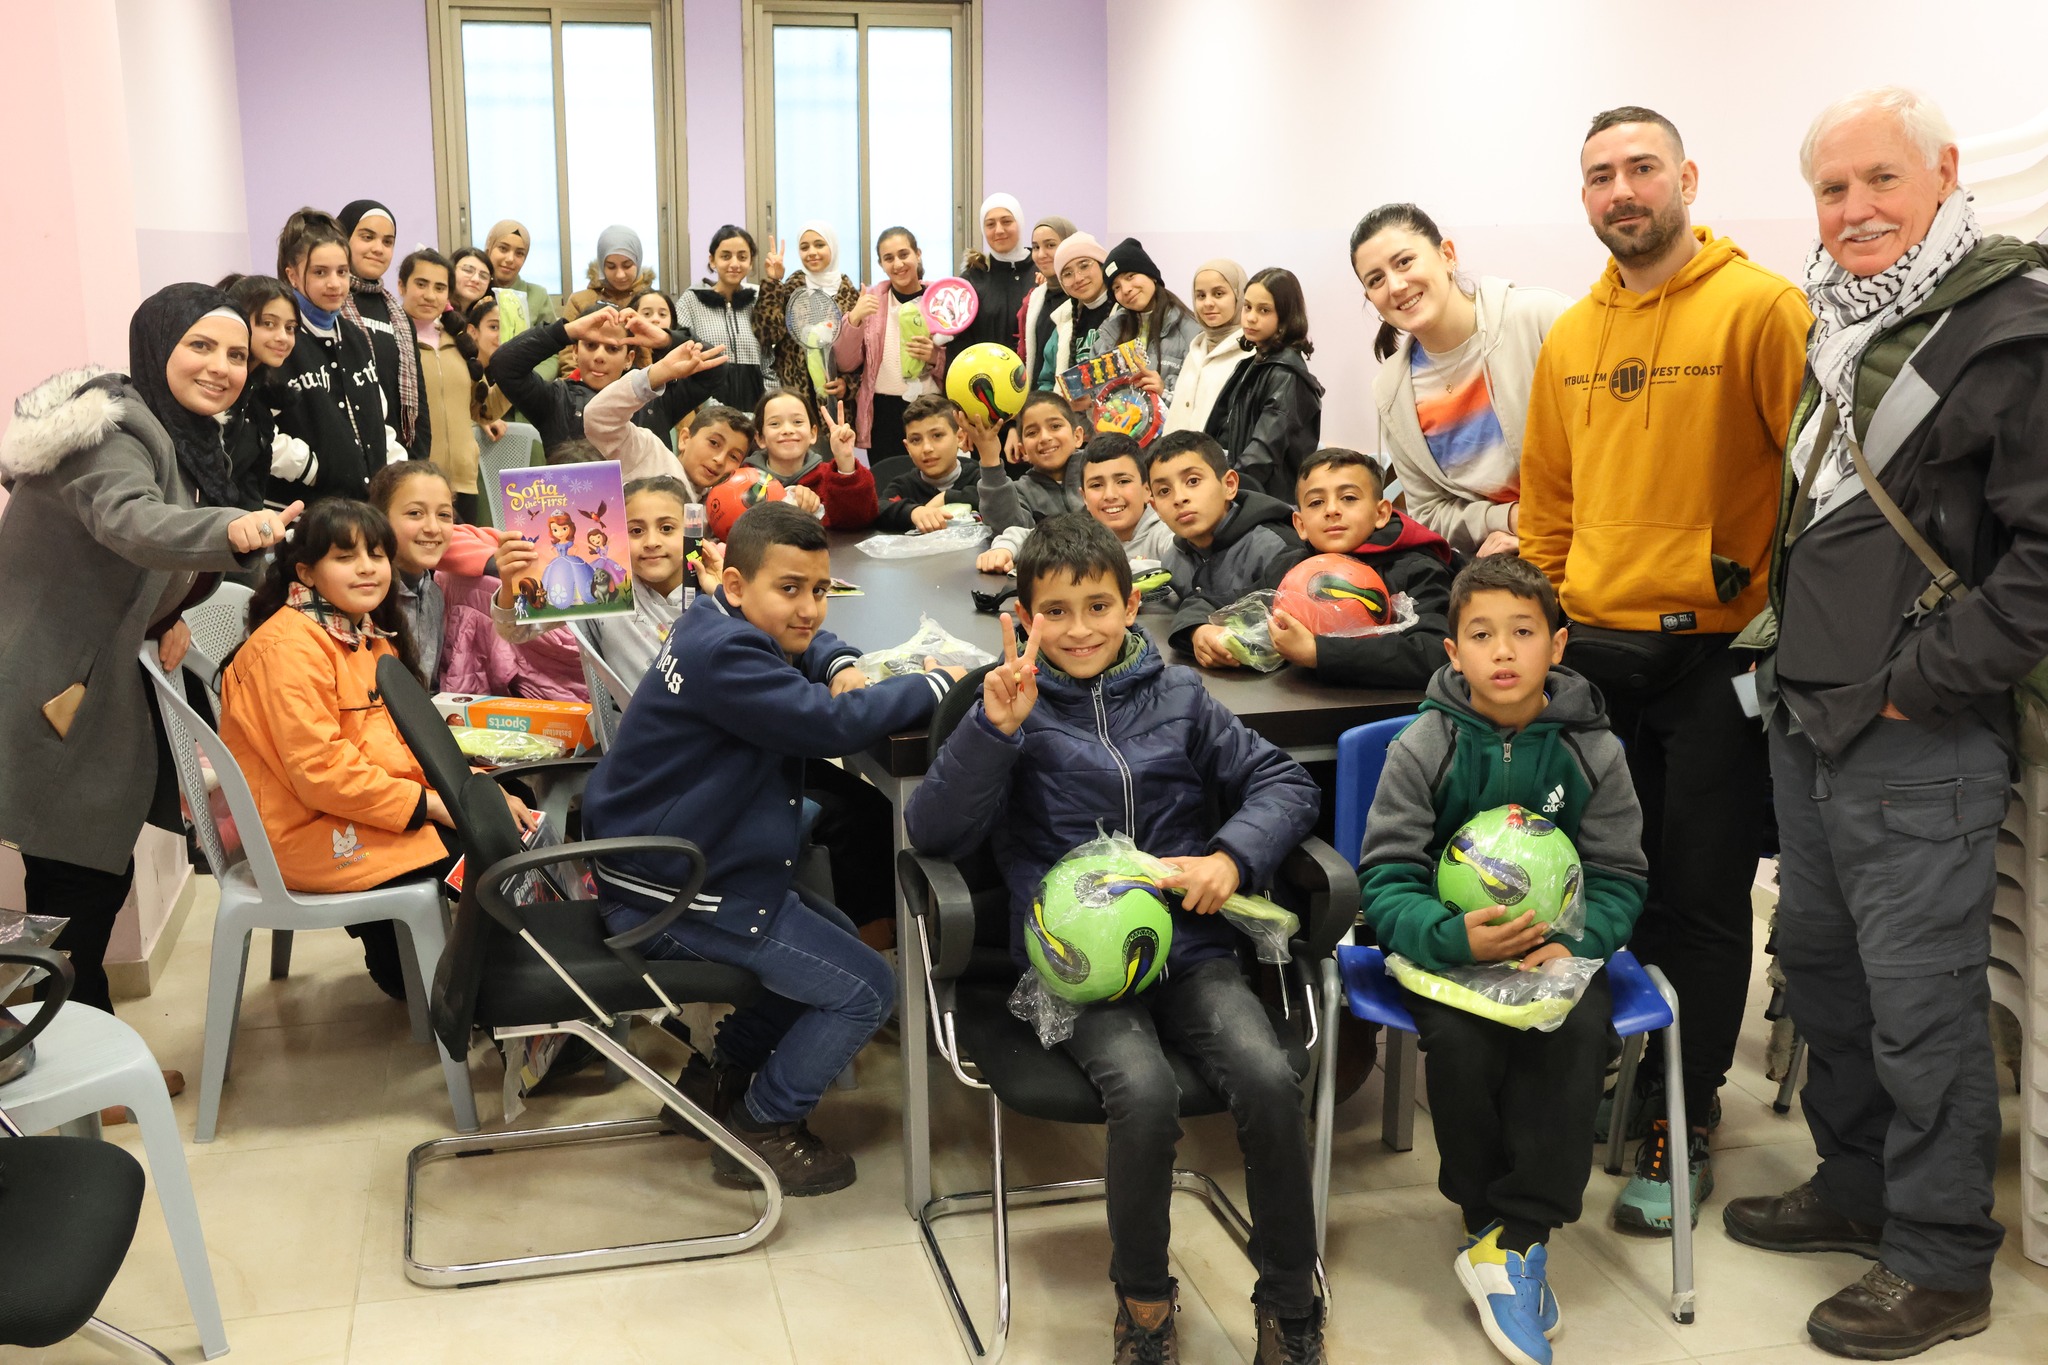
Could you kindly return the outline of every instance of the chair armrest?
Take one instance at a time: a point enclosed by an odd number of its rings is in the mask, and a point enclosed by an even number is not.
[[[494,781],[521,777],[527,775],[544,776],[550,773],[564,773],[572,771],[593,769],[603,756],[594,754],[565,756],[557,758],[532,760],[491,769],[488,774]]]
[[[1328,843],[1313,837],[1305,840],[1287,855],[1280,869],[1283,880],[1306,897],[1307,916],[1299,942],[1309,958],[1319,960],[1331,956],[1343,935],[1355,925],[1360,902],[1357,873]]]
[[[49,1024],[70,996],[74,981],[74,971],[67,957],[49,948],[22,945],[0,948],[0,962],[10,962],[40,968],[47,972],[52,982],[50,993],[38,1010],[35,1018],[0,1044],[0,1062],[5,1060],[29,1045]]]
[[[906,902],[912,913],[925,921],[927,933],[936,941],[932,973],[937,980],[955,980],[966,970],[974,947],[975,915],[972,896],[955,863],[926,857],[906,848],[898,854],[899,877]]]
[[[513,877],[570,860],[633,852],[681,853],[692,861],[692,873],[667,908],[636,928],[604,940],[610,949],[634,949],[667,929],[688,907],[702,883],[705,865],[702,851],[689,840],[661,835],[578,841],[526,850],[504,859],[487,869],[476,883],[477,901],[492,918],[516,937],[525,929],[504,888]]]

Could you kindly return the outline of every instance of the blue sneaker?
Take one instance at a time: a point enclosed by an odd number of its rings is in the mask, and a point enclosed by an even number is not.
[[[1658,1119],[1638,1149],[1635,1172],[1616,1200],[1613,1216],[1617,1226],[1637,1231],[1668,1235],[1672,1227],[1672,1203],[1669,1171],[1670,1139],[1668,1120]],[[1689,1135],[1687,1156],[1690,1172],[1690,1219],[1697,1226],[1700,1204],[1714,1186],[1707,1136],[1696,1132]]]
[[[1557,1299],[1551,1291],[1546,1279],[1541,1286],[1541,1295],[1538,1307],[1538,1320],[1546,1339],[1554,1339],[1561,1327],[1561,1312]],[[1502,1226],[1501,1220],[1493,1220],[1476,1233],[1469,1226],[1463,1227],[1463,1239],[1459,1249],[1460,1254],[1467,1252],[1483,1238],[1498,1231]]]
[[[1547,1284],[1547,1250],[1542,1244],[1531,1247],[1526,1256],[1502,1249],[1498,1244],[1499,1228],[1496,1224],[1454,1259],[1454,1268],[1462,1285],[1478,1309],[1481,1323],[1492,1344],[1514,1365],[1551,1365],[1553,1357],[1548,1335],[1556,1329],[1556,1306]],[[1550,1300],[1551,1326],[1547,1332],[1543,1322],[1543,1301]]]

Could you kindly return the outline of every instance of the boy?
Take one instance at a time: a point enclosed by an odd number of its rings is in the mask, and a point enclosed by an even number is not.
[[[1358,451],[1335,447],[1318,450],[1304,462],[1297,479],[1298,508],[1292,523],[1308,545],[1293,559],[1276,564],[1266,587],[1277,588],[1286,572],[1313,555],[1331,553],[1351,555],[1378,572],[1390,596],[1405,592],[1414,603],[1418,620],[1406,630],[1388,635],[1319,637],[1284,609],[1275,607],[1270,629],[1273,647],[1292,664],[1316,670],[1322,681],[1351,686],[1407,689],[1424,687],[1441,664],[1449,627],[1445,615],[1452,578],[1450,547],[1438,534],[1403,516],[1385,497],[1378,465]]]
[[[1524,970],[1571,954],[1604,960],[1625,944],[1645,901],[1647,865],[1640,846],[1642,818],[1620,743],[1609,728],[1598,694],[1583,677],[1558,666],[1567,642],[1554,589],[1537,569],[1512,555],[1479,559],[1456,578],[1448,600],[1448,663],[1432,678],[1419,717],[1392,743],[1371,810],[1360,862],[1364,912],[1381,946],[1428,969],[1515,960]],[[1591,1166],[1595,1112],[1611,1047],[1611,998],[1603,971],[1555,1032],[1521,1031],[1414,995],[1407,997],[1424,1052],[1431,1113],[1440,1153],[1439,1189],[1464,1212],[1465,1241],[1453,1265],[1495,1347],[1518,1365],[1548,1365],[1559,1309],[1546,1281],[1546,1241],[1552,1230],[1577,1219]],[[1473,816],[1512,801],[1552,821],[1572,839],[1583,863],[1586,922],[1579,938],[1549,942],[1530,912],[1493,928],[1491,907],[1460,916],[1434,895],[1434,868],[1445,841]]]
[[[589,400],[583,414],[584,433],[605,458],[621,461],[623,477],[630,480],[666,475],[680,480],[688,503],[700,503],[710,488],[738,469],[751,447],[754,423],[748,414],[714,402],[698,407],[705,390],[692,376],[724,365],[726,358],[722,346],[704,352],[694,341],[675,346],[644,369],[634,369]],[[680,453],[670,449],[668,434],[695,407]],[[636,338],[653,325],[632,314]]]
[[[557,321],[529,329],[500,346],[487,365],[488,378],[537,430],[545,450],[585,436],[585,411],[600,393],[634,371],[634,341],[652,332],[666,342],[669,337],[635,314],[605,304],[568,322]],[[635,413],[632,420],[660,439],[703,397],[689,386],[677,385],[659,402]],[[724,363],[722,348],[706,358],[701,351],[678,357],[679,347],[668,358],[676,361],[670,372],[675,378]],[[572,378],[543,378],[539,368],[571,342],[577,367]]]
[[[1104,827],[1122,831],[1175,867],[1166,884],[1180,889],[1166,973],[1137,997],[1088,1006],[1064,1047],[1101,1091],[1108,1116],[1107,1178],[1118,1361],[1174,1360],[1174,1282],[1168,1273],[1168,1224],[1179,1093],[1160,1041],[1195,1055],[1230,1103],[1245,1159],[1261,1270],[1256,1294],[1259,1365],[1322,1361],[1321,1306],[1314,1294],[1315,1227],[1307,1140],[1296,1081],[1284,1051],[1238,963],[1239,935],[1214,911],[1240,887],[1268,886],[1278,863],[1313,827],[1320,799],[1306,772],[1215,702],[1193,671],[1167,666],[1135,624],[1140,603],[1122,545],[1083,513],[1067,513],[1041,522],[1018,554],[1019,601],[1032,620],[1021,657],[1006,615],[1004,662],[985,676],[981,703],[953,731],[905,811],[910,840],[938,857],[961,858],[990,839],[1010,895],[1012,958],[1029,971],[1022,938],[1033,898],[1049,866]],[[1230,812],[1218,826],[1207,812]]]
[[[1081,493],[1087,512],[1116,536],[1132,562],[1147,558],[1164,566],[1171,552],[1173,537],[1147,501],[1142,463],[1144,455],[1136,440],[1125,433],[1106,433],[1091,440],[1082,453]],[[976,566],[987,572],[1012,572],[1017,551],[1029,534],[1029,528],[1018,527],[1002,532]]]
[[[1015,418],[1020,448],[1029,469],[1013,480],[1004,466],[996,432],[986,424],[970,421],[968,429],[978,452],[980,509],[984,523],[996,534],[1015,528],[1029,529],[1048,516],[1084,508],[1079,486],[1081,467],[1074,459],[1091,434],[1070,405],[1058,393],[1040,392],[1028,395]]]
[[[1203,431],[1180,431],[1163,436],[1153,444],[1147,477],[1153,507],[1175,538],[1168,562],[1176,605],[1168,642],[1206,667],[1236,667],[1237,661],[1224,644],[1222,628],[1207,623],[1208,616],[1276,578],[1275,565],[1292,562],[1302,547],[1288,505],[1254,489],[1240,489],[1238,474],[1229,468],[1222,446]]]
[[[905,407],[902,419],[905,449],[913,467],[897,476],[880,493],[880,510],[873,525],[884,532],[933,531],[947,526],[946,504],[955,503],[978,507],[978,491],[973,464],[961,454],[961,433],[955,406],[941,393],[921,395]]]
[[[687,913],[642,948],[648,956],[697,957],[755,972],[769,994],[721,1022],[711,1066],[696,1058],[676,1083],[770,1166],[790,1197],[844,1189],[855,1178],[854,1159],[812,1135],[805,1121],[824,1091],[887,1017],[893,993],[892,970],[838,909],[792,886],[800,846],[804,760],[843,756],[922,723],[962,669],[941,669],[869,684],[855,665],[857,651],[822,629],[831,575],[825,532],[814,519],[781,502],[750,508],[731,529],[718,591],[700,596],[667,641],[624,714],[617,740],[591,776],[582,812],[593,839],[655,834],[689,839],[707,853],[703,882]],[[611,930],[621,932],[668,908],[688,878],[689,863],[676,856],[643,854],[596,860],[595,875]],[[722,1184],[743,1189],[753,1180],[737,1162],[714,1150],[714,1171]]]

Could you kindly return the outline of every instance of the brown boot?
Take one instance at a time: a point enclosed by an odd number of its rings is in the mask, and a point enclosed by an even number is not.
[[[1326,1365],[1323,1336],[1324,1306],[1318,1301],[1308,1316],[1297,1319],[1282,1318],[1263,1307],[1256,1308],[1257,1339],[1255,1365]]]
[[[675,1081],[675,1088],[712,1118],[723,1124],[739,1098],[745,1094],[752,1081],[753,1073],[707,1062],[701,1054],[692,1056]],[[669,1130],[695,1140],[705,1140],[705,1135],[671,1108],[664,1106],[658,1116]]]
[[[1127,1298],[1119,1290],[1118,1297],[1119,1306],[1114,1331],[1114,1365],[1179,1365],[1175,1318],[1177,1307],[1177,1281],[1170,1280],[1169,1298],[1159,1301],[1140,1301]]]
[[[1724,1207],[1724,1228],[1731,1238],[1747,1245],[1779,1252],[1840,1251],[1878,1260],[1883,1225],[1866,1224],[1845,1217],[1824,1205],[1811,1179],[1780,1196],[1754,1196],[1732,1200]]]
[[[856,1169],[855,1158],[818,1138],[803,1121],[754,1128],[743,1106],[735,1105],[735,1113],[724,1122],[725,1129],[762,1159],[775,1175],[785,1197],[806,1197],[834,1192],[855,1183]],[[756,1189],[761,1185],[754,1173],[720,1147],[713,1146],[714,1181],[727,1188]]]
[[[1808,1318],[1807,1331],[1818,1346],[1834,1354],[1858,1359],[1891,1360],[1914,1356],[1942,1342],[1982,1332],[1989,1324],[1992,1293],[1989,1284],[1972,1290],[1946,1291],[1918,1287],[1878,1263],[1859,1281],[1818,1305]]]

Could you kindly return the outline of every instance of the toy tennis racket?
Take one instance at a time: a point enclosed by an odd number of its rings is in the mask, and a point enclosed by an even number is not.
[[[964,332],[978,314],[979,296],[968,281],[958,277],[946,277],[928,283],[919,300],[919,306],[930,332],[945,340]]]
[[[785,322],[788,333],[805,351],[806,363],[816,397],[822,401],[831,378],[830,350],[838,335],[844,316],[831,292],[821,288],[808,286],[791,291],[785,306]]]

